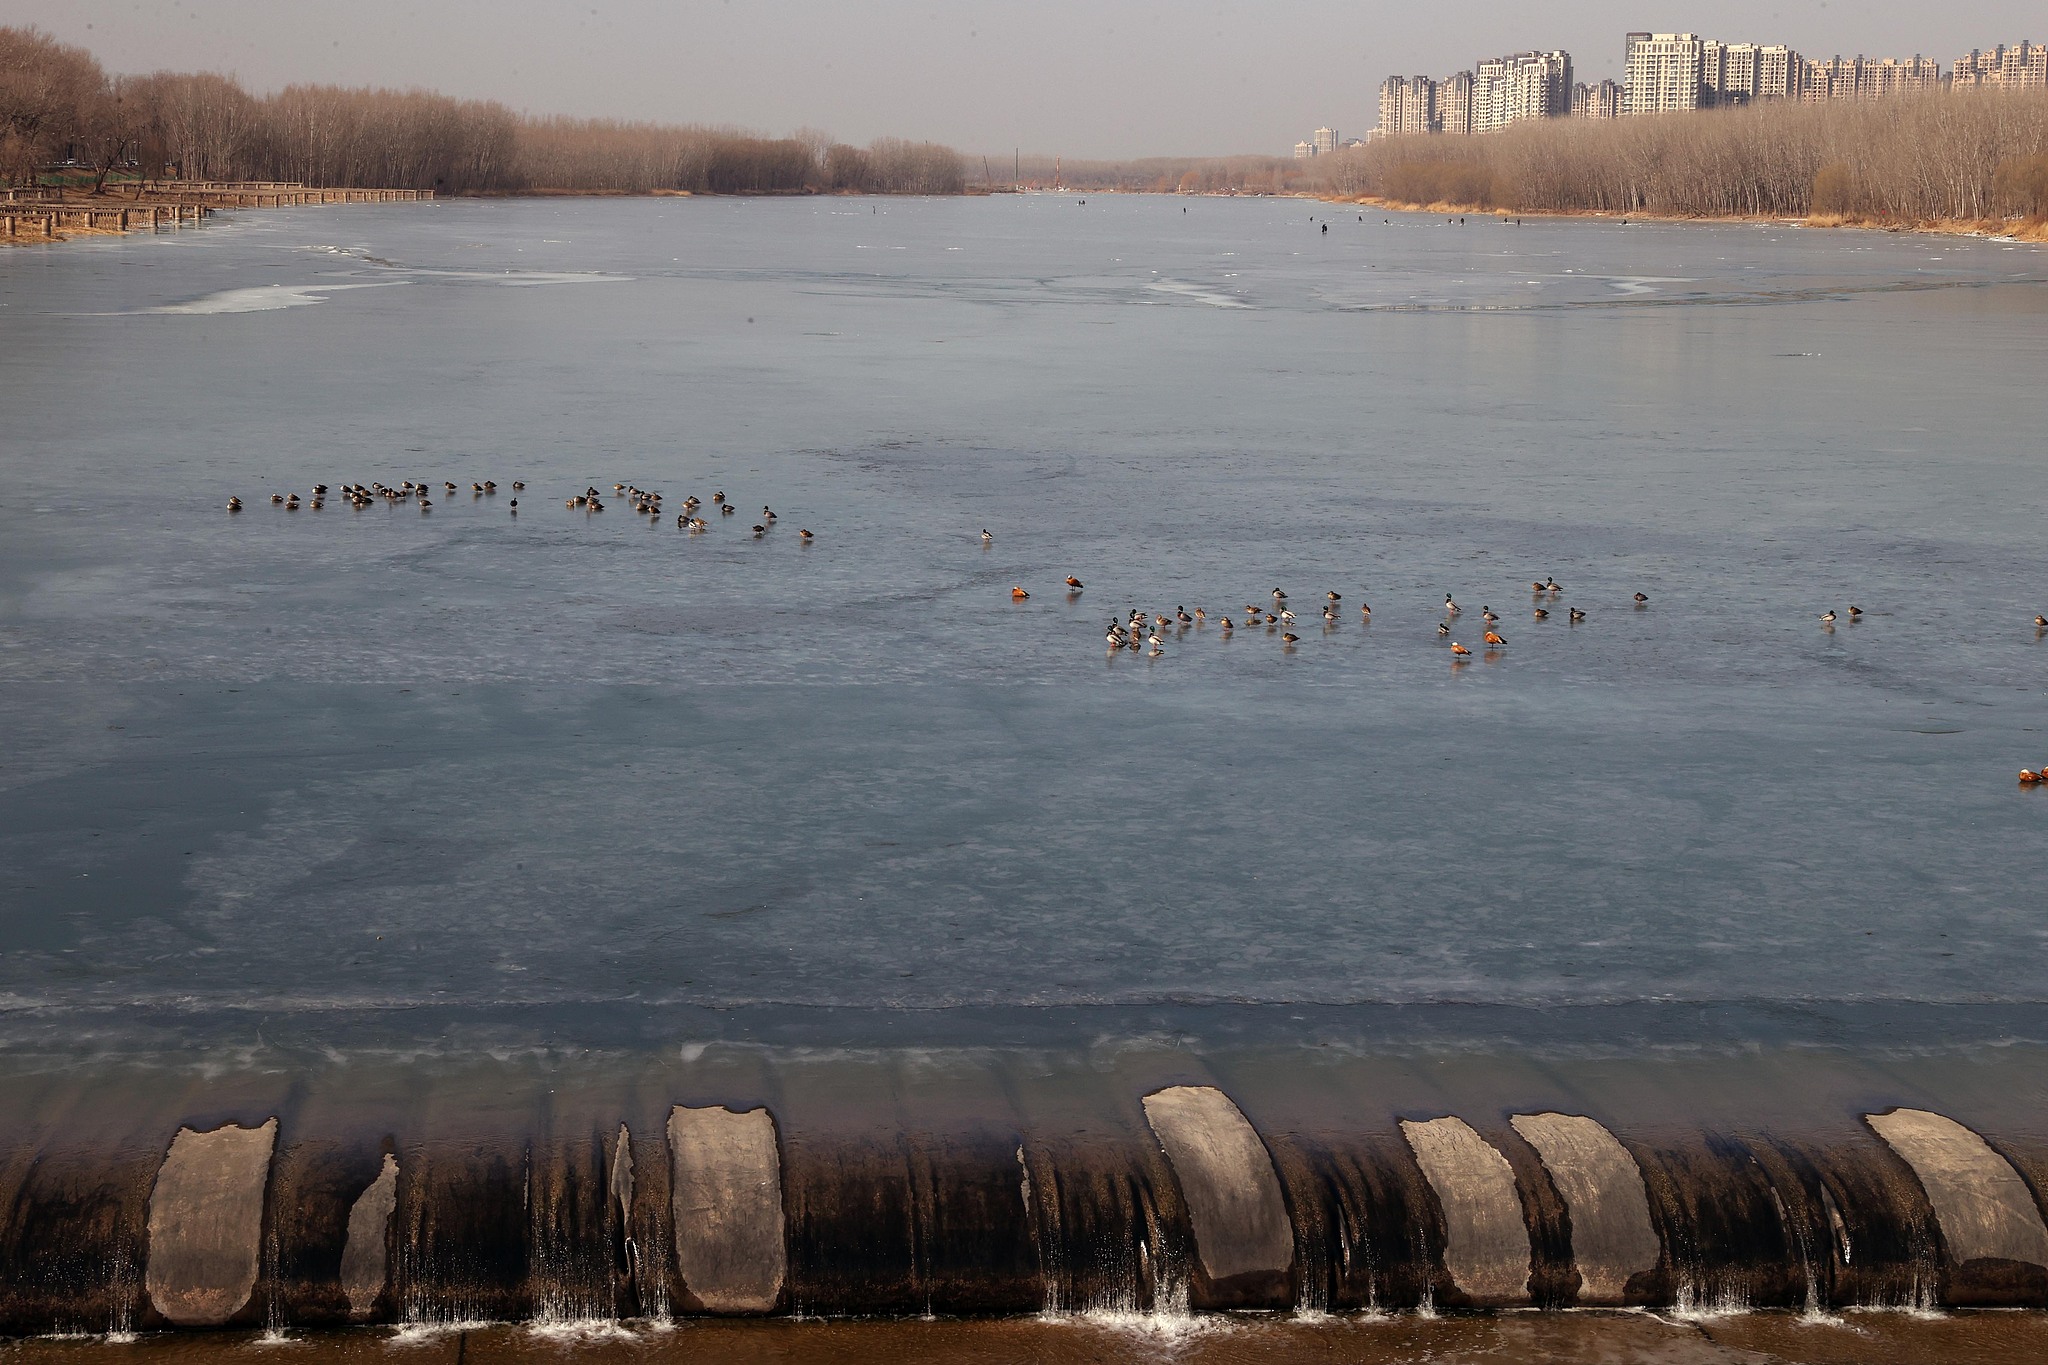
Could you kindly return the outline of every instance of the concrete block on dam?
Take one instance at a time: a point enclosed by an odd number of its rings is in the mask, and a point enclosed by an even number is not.
[[[1972,1262],[2001,1262],[2048,1271],[2048,1231],[2032,1192],[2009,1161],[1966,1125],[1927,1110],[1900,1108],[1865,1117],[1872,1129],[1912,1168],[1931,1204],[1952,1265],[1960,1269]],[[1968,1287],[1952,1285],[1950,1301],[1964,1301],[1980,1297]],[[2040,1274],[2022,1271],[2032,1295],[2038,1297]]]
[[[1533,1254],[1522,1205],[1509,1161],[1460,1118],[1447,1117],[1428,1121],[1403,1120],[1400,1127],[1441,1206],[1445,1224],[1445,1267],[1457,1289],[1476,1306],[1508,1306],[1528,1303]]]
[[[1211,1087],[1173,1086],[1143,1097],[1146,1119],[1165,1152],[1186,1201],[1201,1267],[1214,1285],[1241,1280],[1285,1280],[1294,1260],[1293,1230],[1272,1157],[1256,1131],[1228,1096]]]
[[[368,1320],[388,1283],[387,1234],[397,1198],[398,1165],[395,1156],[385,1153],[379,1174],[355,1201],[350,1210],[340,1272],[343,1290],[348,1300],[350,1317],[358,1321]]]
[[[764,1108],[735,1112],[723,1107],[692,1108],[673,1106],[667,1126],[672,1172],[672,1202],[678,1271],[686,1291],[707,1312],[742,1314],[774,1311],[788,1273],[780,1155],[774,1118]]]
[[[151,1304],[168,1320],[180,1326],[216,1326],[226,1323],[248,1303],[258,1276],[266,1186],[278,1125],[275,1117],[252,1129],[229,1124],[205,1133],[180,1127],[157,1174],[149,1205],[145,1288]]]
[[[1566,1205],[1570,1220],[1572,1256],[1581,1280],[1576,1302],[1586,1305],[1617,1305],[1630,1302],[1629,1285],[1632,1277],[1657,1269],[1662,1249],[1651,1220],[1645,1183],[1633,1157],[1605,1127],[1587,1117],[1550,1112],[1512,1116],[1511,1125],[1536,1151]]]

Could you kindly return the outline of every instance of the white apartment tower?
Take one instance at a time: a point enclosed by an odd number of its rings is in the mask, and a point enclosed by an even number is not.
[[[1698,109],[1701,104],[1705,63],[1704,42],[1694,34],[1662,34],[1634,32],[1626,36],[1626,82],[1625,113],[1632,115]]]
[[[1783,45],[1758,47],[1758,77],[1755,99],[1775,99],[1795,97],[1799,94],[1803,59],[1794,51]]]
[[[1620,115],[1623,101],[1622,88],[1616,81],[1604,79],[1595,85],[1575,84],[1573,88],[1571,112],[1572,117],[1600,119],[1613,119]]]
[[[1470,71],[1458,71],[1436,85],[1436,126],[1438,131],[1447,134],[1466,135],[1473,132],[1473,107],[1474,77]]]
[[[1527,119],[1570,115],[1573,70],[1569,54],[1560,52],[1526,52],[1479,62],[1473,74],[1471,130],[1475,134],[1495,131]]]
[[[1989,52],[1973,50],[1953,63],[1952,88],[1959,91],[1979,88],[2016,90],[2048,88],[2048,46],[2023,41],[2012,47],[2000,46]]]
[[[1727,44],[1709,40],[1702,44],[1702,104],[1719,107],[1743,105],[1761,97],[1762,67],[1762,47],[1747,43]]]

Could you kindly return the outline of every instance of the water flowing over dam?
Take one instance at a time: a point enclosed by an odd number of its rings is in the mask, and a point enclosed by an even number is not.
[[[1648,1306],[1684,1310],[2048,1305],[2048,1239],[2039,1192],[2048,1176],[2048,1140],[2026,1102],[2048,1065],[2036,1047],[1960,1070],[1940,1057],[1772,1051],[1647,1059],[1249,1048],[1193,1050],[1149,1038],[1078,1049],[698,1046],[662,1053],[473,1056],[461,1061],[183,1067],[138,1059],[12,1073],[0,1153],[0,1330],[36,1334],[188,1328],[666,1319],[697,1315],[890,1316]]]

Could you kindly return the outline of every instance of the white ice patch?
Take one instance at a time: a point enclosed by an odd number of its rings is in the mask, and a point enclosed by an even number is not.
[[[1251,309],[1252,305],[1225,293],[1189,282],[1171,279],[1163,279],[1146,284],[1148,290],[1181,296],[1213,307],[1233,309]]]
[[[1610,276],[1605,278],[1607,283],[1624,295],[1640,295],[1658,292],[1655,286],[1672,283],[1691,283],[1692,279],[1681,277],[1622,277]]]
[[[344,290],[378,288],[413,283],[407,279],[357,283],[320,283],[290,286],[278,285],[230,289],[187,302],[137,310],[142,315],[192,315],[205,316],[282,310],[325,302],[330,294]]]

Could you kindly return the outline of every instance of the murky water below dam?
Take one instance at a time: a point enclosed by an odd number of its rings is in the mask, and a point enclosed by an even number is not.
[[[2048,1321],[2036,1315],[1992,1314],[1929,1315],[1865,1314],[1818,1320],[1776,1314],[1693,1320],[1638,1314],[1585,1313],[1474,1318],[1209,1316],[1183,1319],[1035,1318],[1005,1320],[696,1322],[679,1325],[597,1324],[350,1331],[278,1338],[242,1334],[18,1343],[9,1354],[24,1365],[179,1365],[186,1361],[270,1360],[281,1352],[307,1365],[478,1364],[567,1360],[629,1364],[713,1360],[740,1365],[876,1365],[1093,1365],[1098,1362],[1172,1362],[1176,1365],[1491,1365],[1911,1365],[2030,1365],[2048,1353]]]
[[[2033,1331],[2032,1318],[1779,1315],[2048,1303],[2048,496],[2034,392],[2048,369],[2048,255],[1998,241],[1768,227],[1539,222],[1509,227],[1274,200],[1072,199],[442,202],[239,214],[199,230],[0,253],[0,1316],[10,1331],[156,1330],[700,1314],[993,1314],[844,1349],[1530,1352],[1648,1332],[1671,1360]],[[1235,1317],[1168,1344],[1028,1314],[1327,1309],[1342,1326]],[[1491,1306],[1760,1311],[1551,1319],[1450,1316]],[[768,1353],[837,1325],[679,1328]],[[513,1330],[473,1334],[475,1351],[555,1350]],[[382,1327],[314,1350],[398,1350]]]

